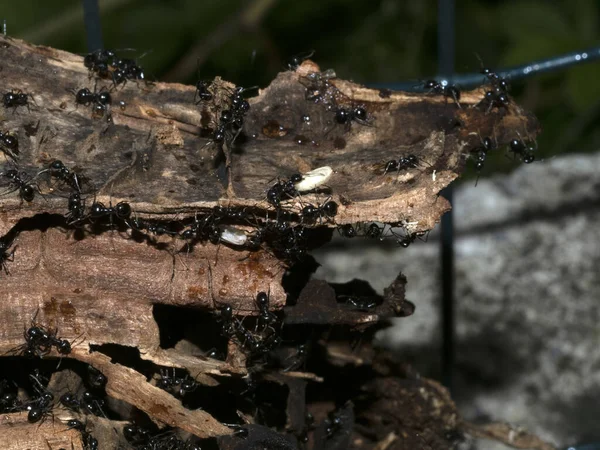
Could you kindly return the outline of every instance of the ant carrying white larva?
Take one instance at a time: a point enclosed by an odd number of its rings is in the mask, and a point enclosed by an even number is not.
[[[294,184],[294,188],[301,193],[307,192],[315,189],[327,182],[331,177],[333,173],[333,169],[329,166],[325,166],[313,170],[301,175],[302,179]]]

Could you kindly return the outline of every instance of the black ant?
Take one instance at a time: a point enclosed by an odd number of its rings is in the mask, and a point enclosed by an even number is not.
[[[222,335],[228,338],[234,337],[237,329],[237,324],[235,323],[235,319],[233,315],[233,308],[229,305],[224,305],[218,308],[219,314],[219,319],[222,324],[222,329],[221,331]]]
[[[128,225],[129,225],[127,221],[130,217],[132,213],[131,205],[127,202],[122,201],[118,203],[115,207],[110,206],[106,207],[103,203],[99,202],[95,202],[91,205],[90,210],[90,218],[94,220],[106,217],[110,217],[111,225],[113,217],[123,221]]]
[[[49,413],[50,415],[53,407],[54,397],[52,393],[47,390],[40,380],[39,372],[35,374],[28,375],[33,382],[33,387],[38,396],[28,403],[26,407],[28,411],[28,423],[36,423],[45,418]]]
[[[301,367],[301,366],[305,365],[308,354],[309,349],[307,344],[301,344],[296,347],[295,353],[284,361],[290,361],[287,367],[283,368],[283,372],[287,372],[294,371]]]
[[[145,80],[144,70],[139,66],[135,60],[127,58],[123,58],[121,59],[113,59],[111,65],[114,69],[112,74],[113,82],[116,86],[129,80]],[[140,58],[144,56],[143,54]]]
[[[519,135],[519,139],[512,139],[509,144],[509,149],[515,156],[519,155],[523,163],[528,164],[535,162],[535,157],[534,153],[535,149],[533,146],[526,144]]]
[[[303,428],[298,437],[298,440],[302,443],[306,444],[309,440],[309,438],[308,434],[314,429],[315,425],[315,420],[313,415],[309,412],[305,414],[305,422]]]
[[[250,108],[249,101],[245,100],[242,94],[249,90],[255,89],[257,87],[246,88],[240,87],[236,87],[233,92],[230,98],[231,103],[231,107],[233,111],[241,114],[244,114],[248,112]]]
[[[108,105],[112,104],[112,97],[110,93],[104,88],[98,93],[90,91],[88,88],[82,88],[75,93],[76,103],[81,105],[88,106],[93,103],[102,106],[105,110]]]
[[[72,171],[65,166],[60,160],[54,160],[50,165],[48,169],[47,169],[53,177],[57,178],[66,184],[72,189],[77,192],[81,192],[80,181],[80,176],[76,172]],[[39,172],[41,173],[45,171]]]
[[[510,99],[508,95],[504,90],[494,86],[494,88],[485,92],[484,100],[482,100],[488,104],[487,112],[489,113],[493,107],[504,107],[510,103]]]
[[[188,241],[207,240],[213,244],[218,244],[221,239],[221,231],[218,225],[219,220],[220,219],[213,214],[207,214],[199,218],[195,217],[193,224],[187,229],[180,233],[181,238]]]
[[[65,392],[67,393],[62,394],[59,400],[62,405],[71,410],[75,412],[79,412],[81,406],[80,402],[77,398],[76,395],[70,392]]]
[[[501,77],[490,69],[484,66],[480,71],[487,79],[493,87],[494,89],[502,92],[507,93],[509,88],[507,80],[503,77]]]
[[[62,394],[59,400],[61,404],[70,410],[78,413],[81,411],[99,416],[104,416],[102,409],[104,405],[104,401],[95,396],[91,392],[87,391],[82,394],[81,398],[77,398],[75,394],[68,392]]]
[[[371,223],[367,228],[365,232],[365,235],[370,238],[375,239],[382,239],[385,230],[385,226],[381,226],[375,223]]]
[[[14,254],[16,249],[16,245],[10,252],[8,249],[12,243],[8,242],[4,239],[0,239],[0,266],[4,271],[6,275],[10,274],[8,267],[7,262],[14,262]]]
[[[65,339],[61,339],[56,337],[58,330],[47,330],[43,327],[35,323],[37,312],[32,321],[32,326],[24,332],[24,336],[26,343],[25,356],[43,356],[49,353],[54,346],[60,355],[67,355],[71,353],[72,347],[71,343]]]
[[[364,125],[368,124],[367,120],[368,116],[366,109],[362,106],[356,106],[351,109],[340,107],[336,109],[335,114],[335,119],[337,123],[342,124],[351,124],[352,121],[356,121],[356,122]]]
[[[85,431],[85,426],[82,422],[77,419],[71,419],[67,421],[68,430],[69,429],[74,429],[81,432]]]
[[[333,219],[337,214],[338,210],[338,206],[336,202],[332,201],[327,201],[322,204],[317,206],[310,204],[302,208],[302,220],[308,223],[315,223],[318,219],[320,222],[323,218],[328,219]]]
[[[136,218],[132,220],[132,228],[138,231],[146,231],[151,234],[159,236],[166,235],[172,236],[176,236],[177,232],[171,229],[168,223],[164,223],[156,221],[149,221]]]
[[[247,240],[247,246],[251,249],[256,250],[260,248],[262,244],[266,239],[271,229],[266,225],[256,229],[255,231],[248,235]]]
[[[0,132],[0,142],[3,152],[8,156],[14,160],[16,159],[19,152],[18,145],[19,145],[17,137],[7,132]]]
[[[485,138],[481,139],[481,145],[471,150],[471,153],[475,155],[476,159],[475,167],[477,172],[477,177],[475,185],[476,187],[479,177],[479,176],[484,167],[487,156],[487,152],[496,148],[497,146],[489,136]]]
[[[329,110],[334,110],[336,103],[336,97],[339,91],[329,80],[336,78],[336,74],[334,70],[329,69],[324,72],[316,72],[310,73],[299,80],[301,84],[305,86],[305,99],[316,104],[323,104]]]
[[[68,201],[68,211],[65,217],[67,218],[68,224],[73,224],[79,222],[84,219],[85,215],[85,205],[83,200],[79,191],[77,191],[70,194]]]
[[[88,372],[88,380],[91,386],[96,389],[103,389],[107,382],[107,377],[101,372],[90,364],[87,368]]]
[[[22,403],[18,396],[18,386],[13,381],[11,387],[10,383],[5,379],[0,380],[0,414],[8,413],[22,409]]]
[[[343,421],[341,417],[338,414],[332,413],[329,418],[325,420],[325,429],[326,439],[332,438],[338,431],[342,429]]]
[[[15,190],[19,190],[19,193],[22,200],[29,202],[33,201],[35,194],[35,189],[32,184],[30,184],[24,180],[25,173],[23,172],[19,173],[16,169],[11,169],[1,174],[2,175],[9,179],[11,183],[15,186]]]
[[[259,309],[259,313],[258,324],[262,324],[265,328],[269,326],[273,323],[277,321],[277,317],[273,313],[269,311],[269,295],[265,292],[259,292],[256,297],[256,303]]]
[[[276,183],[268,189],[266,194],[268,202],[276,208],[281,208],[281,201],[287,198],[291,198],[299,194],[295,187],[295,184],[302,181],[302,174],[293,174],[289,180],[284,180],[278,179]]]
[[[24,348],[23,355],[27,357],[41,356],[41,357],[51,352],[53,333],[40,326],[33,323],[31,327],[24,332],[24,338],[27,343],[19,348]]]
[[[15,111],[19,106],[27,106],[29,109],[29,104],[28,102],[29,96],[25,93],[20,90],[11,90],[13,91],[3,94],[3,103],[5,108],[13,107]]]
[[[209,89],[211,87],[212,83],[208,81],[198,81],[196,84],[196,91],[194,101],[197,104],[209,101],[213,99],[213,95]],[[196,97],[200,99],[196,102]]]
[[[305,255],[307,251],[307,240],[305,234],[305,228],[301,226],[297,226],[295,227],[288,227],[277,235],[277,237],[273,242],[273,248],[285,258],[289,260],[301,260]]]
[[[418,168],[418,158],[413,154],[410,155],[401,157],[397,160],[391,160],[387,162],[385,166],[384,175],[391,171],[395,171],[399,172],[402,170],[407,170],[413,168]]]
[[[174,374],[170,375],[168,370],[161,370],[160,375],[161,377],[156,384],[161,388],[167,391],[178,394],[181,398],[187,394],[194,391],[198,385],[196,381],[187,374],[183,377],[177,376],[173,367],[172,373]]]
[[[149,444],[150,440],[150,433],[149,431],[134,424],[126,424],[123,428],[123,435],[129,443],[137,448],[141,448]]]
[[[74,429],[80,432],[84,450],[98,450],[98,442],[96,438],[91,435],[87,430],[87,426],[77,419],[71,419],[67,421],[68,429]]]
[[[236,325],[235,336],[238,342],[249,352],[250,356],[258,356],[266,354],[279,344],[280,339],[276,330],[271,326],[265,327],[258,333],[253,333],[245,327],[239,321]]]
[[[505,107],[511,102],[508,93],[508,83],[505,78],[500,76],[488,67],[482,67],[480,73],[490,82],[491,89],[486,91],[482,103],[488,103],[487,113],[489,113],[493,107]]]
[[[98,440],[88,432],[84,430],[81,434],[82,441],[84,446],[84,450],[98,450],[99,447]]]
[[[82,88],[76,92],[72,91],[75,95],[75,100],[77,105],[82,105],[87,106],[92,105],[92,114],[95,116],[102,116],[106,114],[108,119],[110,120],[110,106],[112,103],[112,98],[110,93],[104,88],[99,92],[93,92],[86,88]]]
[[[417,234],[415,233],[411,233],[413,234],[408,234],[404,236],[396,238],[396,243],[401,246],[405,248],[409,247],[416,239],[417,238]]]
[[[80,402],[80,407],[86,412],[98,416],[105,416],[103,409],[105,402],[101,399],[97,397],[89,391],[85,391],[82,395]]]
[[[95,72],[101,77],[106,79],[109,75],[109,65],[115,57],[115,53],[110,50],[97,50],[93,52],[88,54],[84,58],[84,66],[90,70],[90,72]]]
[[[220,121],[214,133],[213,138],[217,143],[221,143],[229,133],[232,135],[231,142],[233,142],[242,129],[245,115],[250,110],[250,105],[248,101],[244,99],[242,94],[247,90],[252,88],[235,87],[229,99],[230,101],[230,109],[221,111]]]
[[[287,63],[287,68],[291,71],[296,71],[301,64],[306,60],[307,60],[313,56],[315,52],[314,50],[310,51],[310,52],[297,55],[294,56],[289,59]]]
[[[442,95],[447,98],[452,97],[456,104],[460,107],[460,103],[459,102],[461,94],[460,88],[455,85],[445,85],[435,80],[428,80],[423,83],[423,88],[427,90],[431,93],[438,95]]]
[[[339,233],[342,237],[349,238],[353,238],[357,236],[357,232],[353,225],[351,224],[346,224],[338,227],[337,229]]]

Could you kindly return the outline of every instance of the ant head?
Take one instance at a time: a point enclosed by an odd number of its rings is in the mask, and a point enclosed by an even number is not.
[[[336,216],[338,211],[338,206],[336,202],[334,201],[326,201],[322,206],[322,208],[324,212],[328,217],[332,218]]]
[[[356,119],[366,121],[367,117],[367,112],[364,106],[360,105],[360,106],[355,107],[353,112]]]
[[[126,219],[130,217],[132,212],[132,210],[130,204],[126,202],[119,202],[116,206],[115,208],[116,214],[119,219]]]

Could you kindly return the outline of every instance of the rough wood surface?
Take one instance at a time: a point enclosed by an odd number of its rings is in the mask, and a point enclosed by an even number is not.
[[[162,348],[156,313],[158,307],[189,308],[216,319],[219,307],[232,304],[238,323],[244,323],[244,316],[257,315],[256,293],[269,292],[271,311],[282,310],[288,296],[281,280],[294,263],[266,244],[254,249],[200,241],[190,247],[178,235],[200,216],[212,215],[214,206],[245,208],[246,218],[226,218],[223,223],[254,234],[263,223],[278,221],[283,210],[290,223],[317,229],[312,247],[328,241],[327,229],[346,224],[377,222],[400,225],[412,234],[430,231],[450,205],[438,193],[461,174],[470,150],[480,144],[481,136],[493,136],[499,147],[507,144],[517,134],[534,138],[538,131],[536,119],[513,103],[504,108],[481,108],[482,89],[463,93],[459,106],[447,98],[426,94],[386,93],[332,77],[326,85],[338,108],[363,105],[368,112],[367,122],[335,123],[335,111],[323,104],[306,101],[306,89],[311,87],[310,74],[321,70],[309,60],[296,71],[282,72],[252,99],[241,137],[220,147],[209,139],[234,85],[217,78],[213,83],[214,102],[196,104],[194,87],[177,84],[130,82],[113,90],[110,82],[91,77],[80,56],[50,48],[33,46],[18,40],[0,37],[2,64],[0,93],[20,90],[30,95],[29,107],[3,108],[1,131],[19,137],[18,158],[7,158],[0,175],[0,233],[15,251],[13,261],[7,260],[1,291],[0,353],[15,355],[22,351],[24,332],[34,321],[70,340],[76,349],[67,357],[91,364],[108,376],[107,395],[139,408],[154,422],[179,428],[201,438],[231,434],[231,430],[206,411],[188,409],[133,368],[122,365],[100,353],[106,344],[138,349],[140,359],[160,367],[185,367],[202,386],[217,387],[227,378],[248,374],[247,359],[239,343],[230,342],[226,361],[205,357],[197,346]],[[410,315],[415,307],[404,300],[405,279],[401,276],[384,294],[383,303],[371,311],[352,311],[337,304],[335,291],[325,284],[306,285],[296,304],[285,308],[286,325],[341,323],[362,330],[389,317]],[[94,201],[111,207],[124,200],[133,208],[133,218],[98,229],[91,219],[72,225],[65,218],[69,188],[44,171],[50,162],[58,159],[82,176],[82,192],[87,208]],[[266,200],[265,192],[276,180],[324,166],[331,166],[334,172],[325,191],[286,199],[278,212]],[[46,421],[24,446],[14,446],[10,437],[3,448],[45,448],[67,447],[73,430],[60,436]],[[88,105],[75,106],[74,93],[85,86],[94,92],[112,89],[111,115],[95,116]],[[322,204],[329,198],[339,203],[338,212],[334,219],[304,222],[300,213],[307,203]],[[178,229],[172,236],[138,236],[130,226],[133,220],[159,220]],[[24,201],[5,176],[15,166],[39,191],[32,202]],[[320,375],[292,369],[275,378],[299,397],[298,383],[325,381]],[[413,154],[419,161],[418,167],[385,174],[386,161]],[[21,426],[2,424],[1,439],[22,434]],[[387,428],[378,439],[391,439]]]

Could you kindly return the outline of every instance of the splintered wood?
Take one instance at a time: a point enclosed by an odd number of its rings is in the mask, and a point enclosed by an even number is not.
[[[107,376],[106,395],[143,413],[159,427],[175,427],[202,439],[232,434],[232,430],[206,410],[185,408],[180,400],[156,386],[156,374],[164,367],[186,369],[203,389],[216,388],[249,373],[251,359],[244,346],[266,347],[267,339],[252,341],[259,332],[269,334],[269,350],[282,342],[277,334],[284,327],[316,326],[321,334],[332,323],[363,331],[389,317],[411,315],[415,306],[404,299],[405,280],[402,275],[374,302],[341,304],[335,290],[325,282],[308,282],[309,271],[293,295],[284,288],[284,279],[309,250],[328,242],[335,228],[380,238],[369,222],[404,228],[410,242],[433,228],[450,204],[438,193],[461,174],[470,151],[489,135],[500,148],[518,135],[533,139],[539,130],[536,119],[512,102],[501,108],[482,107],[483,89],[462,93],[459,104],[442,96],[373,90],[341,79],[306,60],[296,71],[283,71],[263,90],[244,92],[218,77],[199,100],[194,86],[134,81],[116,86],[111,79],[99,79],[85,67],[81,56],[0,36],[2,63],[1,93],[27,94],[28,105],[3,107],[1,132],[18,138],[18,149],[2,151],[6,161],[0,175],[0,233],[3,237],[1,304],[0,350],[14,365],[25,348],[24,331],[36,324],[73,343],[73,352],[61,356],[66,362],[91,364]],[[40,425],[28,425],[25,412],[3,415],[0,436],[2,449],[82,448],[79,434],[47,419]],[[299,434],[304,422],[306,382],[329,386],[327,379],[305,370],[306,362],[289,353],[280,357],[284,370],[265,371],[263,380],[289,390],[287,431]],[[382,374],[381,381],[399,392],[409,392],[405,405],[429,388],[445,405],[429,433],[433,442],[445,444],[443,430],[459,427],[452,402],[436,384],[411,381],[400,385]],[[361,429],[344,428],[344,445],[352,441],[357,448],[406,448],[397,443],[412,440],[421,423],[418,414],[403,435],[402,417],[386,426],[375,424],[377,438],[358,439]],[[301,195],[290,183],[291,176],[327,166],[333,169],[325,184]],[[267,428],[254,425],[246,430],[248,439],[292,449],[293,444]],[[360,404],[347,403],[339,414],[352,423],[355,416],[376,422],[379,412],[376,402],[368,411]],[[220,338],[231,337],[221,356],[188,336]],[[362,387],[380,399],[384,411],[394,405],[370,378]],[[124,424],[90,416],[89,425],[107,423],[111,437]],[[110,351],[135,351],[135,362],[127,365]],[[343,349],[321,355],[325,358],[355,358],[342,344]],[[76,92],[87,87],[96,100],[76,102]],[[42,349],[43,360],[58,363],[56,349]],[[248,94],[249,110],[228,103]],[[221,440],[222,448],[237,448],[238,437]],[[269,293],[266,311],[257,302],[258,292]],[[97,105],[99,93],[111,94],[109,106]],[[403,167],[388,163],[411,156],[413,164]],[[63,173],[48,169],[56,159],[65,164]],[[327,441],[332,424],[314,431]],[[24,191],[23,186],[34,186],[33,202]],[[278,182],[276,201],[266,194]],[[225,417],[236,419],[233,406]],[[326,424],[328,414],[316,407]],[[274,311],[286,319],[276,322]],[[313,441],[313,450],[325,447]]]

